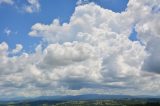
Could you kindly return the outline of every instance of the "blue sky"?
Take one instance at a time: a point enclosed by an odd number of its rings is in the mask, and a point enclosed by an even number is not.
[[[41,2],[41,9],[39,12],[33,13],[26,13],[22,11],[18,10],[13,6],[7,5],[1,5],[0,7],[0,11],[1,23],[0,27],[1,33],[0,33],[1,35],[0,42],[6,41],[12,49],[15,48],[15,44],[19,43],[23,44],[25,50],[29,51],[34,48],[32,46],[37,44],[42,39],[37,38],[33,38],[28,36],[28,32],[29,32],[32,25],[37,22],[48,23],[50,23],[53,19],[58,18],[63,22],[67,22],[72,14],[74,10],[76,3],[76,1],[69,2],[66,0],[59,0],[51,1],[53,0],[48,0],[48,2],[42,1]],[[7,28],[13,32],[8,36],[4,33],[4,29],[5,29]],[[21,5],[23,5],[24,2],[23,1]]]
[[[39,44],[41,40],[41,38],[35,38],[28,36],[28,32],[30,32],[31,28],[32,25],[38,22],[46,24],[48,24],[53,21],[53,19],[59,18],[57,19],[59,19],[61,23],[67,22],[69,21],[71,16],[73,13],[76,6],[77,0],[72,0],[68,2],[68,0],[46,0],[48,1],[40,0],[40,2],[41,6],[40,11],[32,13],[28,13],[22,10],[22,6],[27,4],[28,3],[24,0],[15,0],[17,4],[12,5],[2,4],[0,6],[0,18],[1,16],[0,24],[0,42],[7,42],[11,50],[12,49],[16,47],[14,46],[18,43],[22,44],[24,48],[24,50],[28,52],[32,52],[37,44]],[[93,2],[103,7],[104,8],[109,9],[116,12],[121,12],[125,10],[127,6],[128,0],[91,0],[88,2]],[[5,29],[11,31],[11,33],[7,36],[6,32],[5,34]]]

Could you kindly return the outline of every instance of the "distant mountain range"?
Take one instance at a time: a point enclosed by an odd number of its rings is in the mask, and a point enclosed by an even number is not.
[[[159,96],[142,96],[144,95],[140,96],[136,96],[122,95],[110,95],[94,94],[87,94],[83,95],[78,95],[74,96],[70,95],[66,96],[43,96],[32,98],[19,97],[15,98],[6,98],[0,99],[0,102],[6,102],[13,101],[11,102],[15,101],[13,102],[28,101],[37,101],[41,100],[54,101],[69,101],[73,100],[71,101],[84,100],[101,100],[106,99],[104,100],[109,99],[107,100],[116,99],[133,99],[140,98],[138,99],[149,98],[160,98]]]
[[[71,100],[75,101],[73,100],[90,100],[105,99],[117,99],[128,98],[132,98],[132,96],[124,95],[107,95],[93,94],[85,94],[87,95],[82,95],[70,96],[72,95],[66,96],[44,96],[36,98],[34,99],[43,100],[65,100],[66,101]]]

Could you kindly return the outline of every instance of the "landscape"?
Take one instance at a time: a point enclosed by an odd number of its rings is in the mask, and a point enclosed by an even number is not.
[[[160,106],[160,101],[159,97],[153,97],[141,96],[135,97],[137,96],[118,95],[105,95],[91,94],[89,94],[87,95],[68,96],[55,96],[43,97],[28,99],[27,98],[19,100],[13,100],[13,97],[11,102],[11,100],[4,100],[0,102],[0,106]]]
[[[0,0],[0,106],[160,106],[160,0]]]

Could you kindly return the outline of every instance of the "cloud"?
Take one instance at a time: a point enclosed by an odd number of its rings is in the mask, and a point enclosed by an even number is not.
[[[23,2],[25,3],[23,4],[18,5],[18,1],[10,0],[0,0],[0,4],[6,4],[11,5],[15,7],[17,8],[15,9],[21,10],[25,12],[30,13],[39,12],[40,10],[41,4],[40,6],[39,0],[25,0],[26,2],[27,3]]]
[[[28,4],[28,6],[27,4],[24,8],[25,11],[29,13],[38,12],[40,9],[40,5],[39,0],[27,0]]]
[[[148,56],[145,60],[143,65],[142,69],[150,72],[154,72],[159,74],[160,72],[160,65],[159,67],[160,61],[160,55],[159,57],[160,47],[158,45],[160,44],[159,41],[160,43],[160,38],[153,38],[147,43],[147,47],[146,48],[149,55]]]
[[[0,4],[6,4],[13,5],[14,3],[14,1],[12,0],[0,0]]]
[[[6,28],[5,27],[4,32],[8,37],[12,32],[10,29]]]
[[[160,25],[158,22],[157,24],[159,17],[160,19],[160,14],[154,12],[153,8],[158,6],[159,5],[156,5],[160,3],[159,1],[157,1],[153,3],[155,5],[146,5],[144,10],[148,10],[148,13],[146,12],[144,13],[147,13],[143,19],[144,20],[140,20],[136,25],[136,31],[138,32],[138,36],[142,43],[146,45],[145,49],[148,55],[146,59],[144,61],[142,68],[142,70],[151,72],[155,73],[159,73],[160,72],[159,70],[160,68],[158,64],[160,64],[160,60],[159,55],[160,49],[158,45],[160,44],[159,42],[160,38],[160,30],[159,32]],[[151,13],[153,14],[150,14]]]
[[[20,44],[16,44],[16,48],[12,50],[12,53],[15,54],[20,52],[23,48],[24,47]]]
[[[0,60],[0,76],[0,88],[5,89],[0,92],[1,95],[9,96],[14,95],[18,96],[21,95],[27,96],[50,95],[56,95],[94,93],[103,93],[101,94],[112,92],[112,94],[128,94],[133,95],[154,94],[160,94],[159,89],[160,85],[159,69],[160,68],[158,64],[160,60],[159,57],[159,24],[157,24],[160,15],[152,11],[152,8],[158,4],[158,0],[151,1],[149,0],[130,0],[127,8],[124,12],[118,13],[103,8],[93,3],[77,6],[73,14],[70,19],[69,23],[60,24],[58,19],[53,20],[51,24],[36,23],[32,26],[29,35],[33,37],[41,37],[44,41],[35,48],[35,53],[30,54],[23,52],[20,55],[11,57],[7,54],[11,52],[8,49],[8,45],[4,42],[0,44],[0,53],[2,53]],[[132,41],[128,39],[132,31],[133,26],[135,26],[135,30],[140,41]],[[47,43],[46,48],[42,47],[43,43]],[[29,90],[32,92],[28,94]]]
[[[78,0],[76,4],[79,5],[85,4],[90,2],[89,1],[89,0]]]
[[[65,43],[64,45],[54,44],[50,45],[47,47],[45,52],[46,52],[44,59],[44,63],[43,61],[42,65],[48,65],[45,67],[49,68],[49,64],[51,67],[72,64],[76,62],[79,62],[84,61],[91,57],[93,56],[91,55],[95,56],[91,53],[93,53],[93,51],[91,47],[89,46],[91,45],[83,44],[79,44]]]
[[[6,42],[2,42],[0,45],[0,50],[1,56],[0,57],[5,57],[8,53],[7,54],[8,46]]]

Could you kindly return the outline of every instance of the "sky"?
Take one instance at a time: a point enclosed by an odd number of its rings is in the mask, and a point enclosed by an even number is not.
[[[160,45],[160,25],[159,21],[160,15],[160,0],[78,0],[0,0],[0,90],[0,98],[23,97],[32,97],[43,96],[64,95],[96,94],[129,95],[150,95],[155,96],[160,95],[160,64]]]

